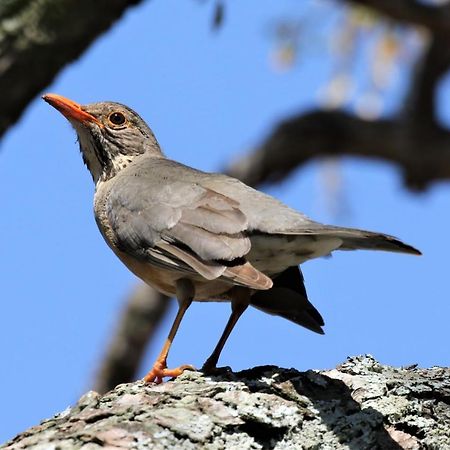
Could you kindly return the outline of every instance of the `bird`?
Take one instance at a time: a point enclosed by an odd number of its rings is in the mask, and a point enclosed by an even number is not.
[[[167,361],[170,348],[185,313],[193,301],[223,301],[231,303],[231,313],[219,341],[201,369],[207,373],[215,372],[223,348],[237,321],[249,305],[269,314],[280,316],[319,334],[323,334],[324,319],[308,298],[300,265],[310,259],[327,256],[336,250],[381,250],[419,255],[420,251],[394,237],[381,233],[322,224],[291,208],[274,198],[224,174],[204,172],[166,158],[152,130],[134,110],[120,103],[106,101],[82,105],[60,95],[48,93],[41,98],[65,116],[77,133],[81,154],[95,185],[94,212],[97,225],[107,244],[127,268],[146,283],[163,293],[178,299],[178,311],[163,347],[151,369],[143,379],[147,382],[161,383],[165,377],[177,377],[186,370],[195,370],[191,364],[168,369]]]

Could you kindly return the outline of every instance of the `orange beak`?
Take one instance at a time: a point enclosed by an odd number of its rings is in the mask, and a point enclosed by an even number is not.
[[[93,122],[97,124],[97,125],[101,125],[97,118],[96,118],[82,109],[81,105],[66,98],[62,96],[55,94],[47,94],[42,96],[43,100],[47,102],[65,116],[69,120],[74,120],[81,123],[86,124],[89,122]]]

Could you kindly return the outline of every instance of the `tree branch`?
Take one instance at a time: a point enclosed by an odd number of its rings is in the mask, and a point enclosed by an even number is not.
[[[411,131],[418,126],[422,127],[432,125],[436,122],[436,91],[438,83],[442,77],[448,70],[450,66],[450,46],[447,45],[448,37],[436,33],[431,36],[430,41],[422,56],[415,66],[413,72],[408,95],[405,101],[403,119],[410,121]]]
[[[158,450],[173,449],[302,449],[325,448],[332,450],[354,449],[363,450],[375,449],[392,450],[428,448],[450,448],[450,368],[419,369],[414,366],[400,369],[381,365],[368,355],[349,359],[335,370],[319,372],[313,371],[301,372],[269,366],[256,368],[236,373],[227,372],[208,378],[197,372],[187,372],[175,381],[159,385],[146,385],[141,382],[120,385],[104,396],[91,392],[82,397],[75,406],[19,435],[4,445],[3,450],[56,448],[63,450],[82,448],[91,449],[131,449],[150,448]]]
[[[116,385],[134,380],[139,366],[148,343],[153,336],[170,303],[169,298],[159,293],[141,282],[129,297],[125,308],[121,315],[120,322],[115,331],[94,385],[94,389],[99,393],[103,393],[113,389]]]
[[[368,7],[396,21],[423,26],[434,32],[441,34],[450,35],[450,4],[444,4],[440,6],[426,4],[425,2],[414,0],[344,0],[348,3],[356,5]]]
[[[78,58],[87,47],[102,33],[109,29],[114,22],[121,17],[125,10],[132,5],[138,4],[142,0],[43,0],[39,1],[29,0],[3,0],[0,5],[0,89],[1,95],[0,138],[10,126],[16,122],[29,102],[44,88],[51,82],[63,66]]]
[[[296,168],[310,160],[324,156],[353,156],[379,159],[396,164],[403,172],[406,185],[412,189],[422,190],[432,182],[450,179],[450,133],[436,123],[436,86],[450,66],[450,4],[434,6],[411,0],[347,0],[348,3],[370,7],[397,21],[425,26],[431,31],[430,42],[414,69],[411,83],[403,108],[398,117],[390,120],[367,121],[339,111],[316,111],[293,117],[280,123],[269,137],[252,153],[233,163],[227,172],[247,183],[253,185],[281,180]]]
[[[396,164],[403,172],[407,185],[413,189],[424,189],[429,183],[450,178],[450,132],[437,126],[422,128],[413,133],[407,123],[397,120],[366,121],[341,111],[314,111],[288,119],[280,124],[258,149],[232,164],[227,172],[248,184],[254,185],[281,180],[297,167],[312,159],[328,156],[354,156],[379,159]]]

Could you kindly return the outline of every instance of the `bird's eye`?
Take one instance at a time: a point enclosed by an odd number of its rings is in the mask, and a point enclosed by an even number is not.
[[[126,120],[125,115],[120,112],[112,112],[109,117],[109,121],[114,125],[119,126],[125,124]]]

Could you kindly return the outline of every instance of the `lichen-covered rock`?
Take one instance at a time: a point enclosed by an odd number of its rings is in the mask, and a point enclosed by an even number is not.
[[[197,372],[187,372],[176,380],[160,385],[147,385],[142,382],[120,385],[103,397],[91,391],[85,395],[72,407],[21,434],[0,448],[7,450],[64,450],[175,449],[235,450],[258,449],[288,450],[293,449],[319,449],[323,450],[346,449],[362,450],[367,449],[450,449],[450,370],[442,368],[420,369],[415,367],[397,368],[381,365],[369,355],[350,359],[335,369],[321,372],[309,371],[302,373],[292,369],[282,369],[275,367],[259,367],[237,373],[226,372],[213,376],[205,376]]]

